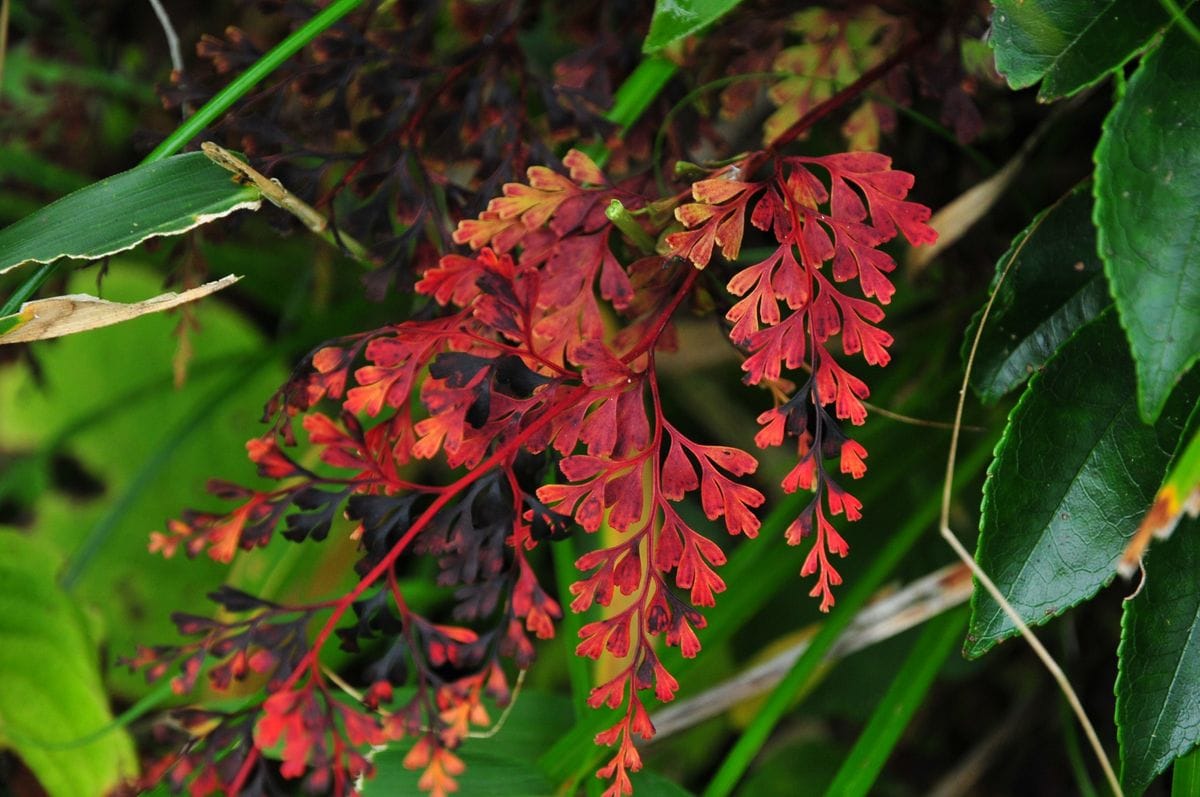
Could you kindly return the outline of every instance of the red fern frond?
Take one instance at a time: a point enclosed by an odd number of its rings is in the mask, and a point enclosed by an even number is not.
[[[845,556],[849,547],[826,518],[825,512],[857,520],[861,504],[827,475],[825,461],[837,458],[841,471],[859,479],[865,472],[865,449],[842,432],[839,421],[860,425],[866,420],[867,385],[843,367],[829,350],[832,339],[840,336],[843,355],[861,355],[869,365],[887,365],[892,337],[877,326],[895,289],[886,276],[896,267],[890,256],[876,248],[902,233],[912,245],[933,242],[937,234],[927,225],[929,209],[904,199],[913,182],[911,174],[893,170],[888,157],[873,153],[850,153],[818,157],[779,158],[772,178],[757,183],[717,178],[697,182],[692,190],[697,203],[680,206],[675,215],[689,230],[669,236],[666,243],[701,268],[710,262],[713,242],[731,245],[722,254],[733,260],[741,237],[728,231],[729,220],[743,218],[749,199],[759,196],[750,219],[755,226],[774,235],[779,246],[768,256],[734,274],[726,288],[739,299],[727,312],[730,339],[748,351],[742,366],[749,384],[778,383],[786,369],[807,371],[810,375],[794,396],[759,416],[763,428],[755,440],[761,448],[781,444],[787,436],[796,439],[798,463],[781,483],[785,491],[814,490],[814,502],[785,534],[791,545],[813,536],[813,546],[801,574],[818,576],[814,591],[826,612],[833,604],[832,587],[842,582],[828,556]],[[674,483],[690,484],[696,475],[676,466]],[[842,286],[856,281],[862,298],[847,294]],[[822,182],[810,168],[825,170],[829,182]],[[715,498],[708,499],[704,509],[716,508]]]

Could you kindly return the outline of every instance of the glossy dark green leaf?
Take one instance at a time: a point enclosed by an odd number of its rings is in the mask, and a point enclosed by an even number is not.
[[[1142,0],[995,0],[990,40],[995,52],[997,69],[1015,89],[1031,86],[1040,81],[1039,100],[1050,101],[1068,96],[1099,81],[1133,57],[1169,19],[1158,2]]]
[[[1109,311],[1079,331],[1032,381],[1010,416],[985,485],[977,560],[1028,625],[1039,625],[1092,596],[1114,576],[1118,559],[1159,486],[1198,390],[1193,382],[1180,392],[1155,427],[1144,425],[1137,413],[1134,370],[1114,313]],[[972,598],[972,615],[965,653],[980,656],[998,642],[1016,633],[1011,621],[988,595],[977,588]]]
[[[1200,743],[1200,520],[1184,520],[1171,538],[1151,549],[1146,561],[1145,583],[1137,597],[1125,603],[1116,688],[1117,700],[1116,716],[1121,763],[1121,779],[1128,794],[1138,794],[1175,759]]]
[[[656,0],[654,12],[649,31],[643,45],[643,52],[649,53],[655,52],[680,39],[698,32],[740,4],[741,0]]]
[[[1090,182],[1077,187],[1056,204],[1041,213],[1015,240],[997,264],[997,278],[1016,256],[998,290],[976,352],[971,384],[984,401],[992,402],[1024,383],[1035,370],[1041,367],[1074,332],[1112,304],[1096,249]],[[977,332],[981,310],[973,320],[964,340],[964,361]]]
[[[176,235],[240,209],[260,207],[260,193],[256,187],[239,185],[231,180],[231,174],[197,151],[145,164],[85,187],[0,230],[0,274],[27,262],[46,263],[65,257],[94,259],[130,249],[151,237]]]
[[[0,534],[0,749],[13,749],[51,797],[85,797],[102,794],[136,772],[136,759],[130,737],[119,728],[86,744],[68,744],[106,726],[112,719],[99,670],[99,652],[89,634],[83,615],[54,581],[58,558],[52,548],[10,531]]]
[[[1178,380],[1200,357],[1200,236],[1197,232],[1197,204],[1200,194],[1200,49],[1184,32],[1175,30],[1142,63],[1104,124],[1104,132],[1096,151],[1095,218],[1099,233],[1099,249],[1137,368],[1140,408],[1144,419],[1155,419]]]

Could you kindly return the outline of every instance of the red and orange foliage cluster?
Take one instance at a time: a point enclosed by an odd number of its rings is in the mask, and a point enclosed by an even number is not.
[[[146,776],[195,793],[268,793],[275,778],[301,778],[311,790],[350,793],[372,767],[368,748],[407,737],[412,747],[405,761],[434,796],[454,792],[463,764],[454,752],[474,727],[489,724],[485,698],[501,706],[511,700],[510,676],[534,664],[535,642],[553,636],[564,612],[602,608],[582,629],[577,654],[613,660],[588,703],[618,709],[618,721],[595,738],[615,751],[600,773],[613,797],[631,792],[630,774],[642,766],[634,739],[653,736],[646,700],[670,701],[680,686],[661,661],[662,646],[675,646],[688,658],[700,652],[705,610],[727,586],[718,573],[726,555],[713,530],[755,538],[764,497],[749,481],[759,463],[749,451],[690,436],[668,418],[656,357],[685,345],[671,318],[697,295],[704,268],[726,285],[720,326],[743,360],[744,381],[764,390],[756,447],[795,447],[796,464],[781,482],[786,492],[810,491],[813,499],[786,531],[787,544],[809,546],[802,572],[826,612],[842,579],[833,561],[849,551],[834,519],[857,520],[863,507],[842,482],[864,476],[866,451],[847,428],[865,423],[868,386],[850,362],[887,366],[892,337],[878,325],[893,294],[894,261],[879,248],[900,234],[913,246],[933,241],[928,208],[905,199],[914,179],[872,151],[812,157],[780,154],[813,122],[843,106],[924,48],[924,39],[872,62],[851,86],[802,113],[772,144],[666,198],[646,178],[612,179],[581,151],[568,151],[559,170],[537,165],[459,223],[451,239],[462,251],[437,255],[436,241],[397,245],[374,290],[415,269],[415,291],[428,301],[411,319],[320,345],[268,404],[271,432],[246,444],[259,473],[279,485],[265,491],[217,482],[210,490],[237,507],[225,514],[189,512],[150,539],[152,550],[221,560],[268,545],[277,530],[294,543],[328,538],[338,516],[349,517],[359,554],[353,591],[321,604],[280,605],[225,588],[213,594],[223,620],[176,616],[185,645],[142,648],[130,662],[156,679],[175,669],[174,690],[185,694],[205,671],[217,690],[252,676],[266,683],[262,699],[232,713],[191,709],[179,721],[208,733],[149,768]],[[441,95],[461,90],[454,80],[489,57],[480,50],[440,77],[400,135],[382,138],[343,176],[340,187],[370,180],[373,158],[417,140]],[[452,590],[452,610],[428,618],[408,604],[401,582],[419,556],[437,562],[438,584]],[[602,529],[576,563],[576,583],[542,584],[541,552],[557,541]],[[356,657],[359,696],[319,661],[333,637]],[[421,230],[435,203],[427,197],[403,215],[408,230]],[[521,127],[473,127],[479,143],[504,130],[506,146],[521,141]],[[767,258],[745,264],[741,246],[748,235],[769,245]],[[298,454],[297,420],[311,454]],[[497,30],[509,37],[513,20],[499,19]],[[371,38],[346,47],[382,48]],[[390,203],[366,201],[378,216]]]
[[[177,664],[176,688],[186,692],[205,666],[218,689],[255,672],[268,680],[264,701],[234,714],[195,716],[219,728],[171,765],[167,778],[194,791],[264,792],[269,778],[262,750],[280,751],[283,777],[303,777],[310,788],[345,793],[372,767],[363,747],[416,736],[407,764],[424,770],[421,785],[437,796],[453,791],[462,763],[453,752],[474,725],[488,723],[484,694],[503,704],[510,699],[509,672],[534,662],[534,640],[553,636],[568,586],[572,611],[610,607],[581,630],[578,655],[617,660],[588,703],[622,709],[617,723],[596,737],[616,753],[600,771],[615,796],[632,792],[629,774],[642,766],[634,741],[654,735],[643,694],[670,701],[679,687],[655,650],[660,643],[697,655],[707,608],[724,589],[722,548],[678,509],[691,499],[730,535],[756,536],[763,495],[744,480],[758,465],[747,450],[687,437],[664,413],[655,356],[680,343],[670,321],[718,250],[730,264],[738,260],[747,221],[775,244],[767,258],[731,272],[726,330],[744,357],[745,382],[766,388],[772,403],[759,417],[758,447],[796,445],[797,464],[782,482],[785,491],[810,490],[814,498],[786,532],[788,543],[811,546],[801,575],[816,577],[811,593],[827,611],[841,579],[831,560],[849,548],[830,518],[858,519],[862,505],[837,480],[864,476],[866,452],[843,425],[864,423],[867,385],[843,364],[856,354],[873,366],[887,365],[891,336],[877,326],[893,293],[891,258],[877,247],[901,233],[914,245],[934,240],[926,208],[905,200],[913,179],[873,152],[807,157],[766,154],[714,172],[671,201],[679,227],[663,236],[662,253],[638,252],[605,214],[614,199],[634,215],[649,207],[645,181],[611,182],[587,156],[572,150],[563,160],[566,174],[536,166],[454,234],[473,253],[445,255],[415,286],[431,303],[417,318],[321,346],[272,401],[273,432],[247,445],[260,473],[282,483],[267,493],[218,483],[213,492],[241,503],[228,514],[191,513],[154,536],[151,546],[168,554],[179,548],[223,561],[267,543],[278,526],[290,541],[322,540],[340,510],[356,523],[359,582],[348,595],[323,605],[283,607],[226,589],[212,596],[240,621],[177,618],[189,645],[144,649],[134,662],[156,677]],[[540,584],[531,555],[577,528],[594,533],[606,524],[614,541],[579,557],[580,581],[554,589]],[[441,585],[456,587],[452,622],[434,622],[408,607],[396,573],[407,557],[435,557]],[[319,652],[335,632],[343,648],[367,656],[361,703],[349,703],[320,663]],[[306,468],[291,451],[297,418],[324,466]],[[437,484],[416,481],[420,460],[436,459],[453,475]],[[635,216],[648,235],[660,234],[648,212]],[[304,628],[319,617],[321,631],[310,641]]]

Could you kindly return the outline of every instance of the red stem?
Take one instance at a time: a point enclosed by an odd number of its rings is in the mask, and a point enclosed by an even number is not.
[[[338,622],[364,592],[389,570],[406,548],[455,497],[486,473],[514,454],[526,441],[540,432],[543,428],[593,390],[592,386],[580,385],[550,406],[543,414],[482,462],[457,480],[441,489],[438,496],[416,520],[379,563],[363,576],[353,589],[337,601],[330,615],[314,639],[308,651],[276,693],[292,689],[303,674],[315,665],[320,651],[335,629]],[[653,347],[678,306],[688,294],[698,275],[698,270],[689,267],[690,272],[669,304],[651,329],[633,349],[622,358],[627,364]],[[260,754],[260,750],[255,746],[248,753],[229,788],[230,795],[238,795]]]
[[[701,270],[694,267],[689,263],[687,266],[689,273],[670,303],[664,310],[655,324],[636,346],[620,358],[622,363],[627,364],[631,363],[654,346],[669,322],[678,306],[689,293]]]

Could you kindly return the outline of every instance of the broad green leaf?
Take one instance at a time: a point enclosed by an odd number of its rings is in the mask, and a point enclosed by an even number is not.
[[[137,774],[137,764],[131,740],[123,730],[116,730],[84,745],[70,745],[109,723],[112,719],[98,666],[99,655],[81,614],[55,582],[56,556],[38,541],[10,532],[0,532],[0,674],[0,748],[10,748],[22,759],[51,797],[89,797],[106,792],[122,779]]]
[[[656,0],[654,11],[649,31],[643,45],[643,53],[653,53],[685,37],[698,32],[727,13],[740,4],[741,0]]]
[[[1194,518],[1200,515],[1200,430],[1192,438],[1172,467],[1133,539],[1123,555],[1118,570],[1127,577],[1132,576],[1142,558],[1151,538],[1166,539],[1171,535],[1185,511]]]
[[[1117,561],[1158,486],[1198,391],[1192,382],[1179,394],[1154,428],[1143,424],[1137,413],[1135,375],[1114,313],[1109,311],[1079,331],[1031,382],[1010,416],[985,485],[977,560],[1024,620],[1036,626],[1089,598],[1114,577]],[[1009,619],[987,594],[977,587],[972,598],[972,615],[965,653],[977,657],[1016,632]]]
[[[178,319],[158,314],[58,341],[38,353],[45,383],[38,385],[25,368],[0,371],[0,451],[23,453],[24,475],[0,468],[0,495],[19,493],[20,508],[33,519],[25,532],[37,536],[59,552],[62,579],[77,602],[98,612],[112,656],[132,655],[136,646],[177,640],[170,612],[209,613],[214,606],[203,597],[232,574],[230,569],[207,558],[167,560],[148,551],[148,535],[188,507],[219,509],[223,504],[206,495],[203,487],[210,477],[253,483],[254,468],[246,459],[244,443],[259,431],[262,402],[286,379],[286,369],[263,356],[263,339],[243,320],[218,303],[208,302],[195,307],[201,330],[191,335],[194,356],[187,385],[177,391],[172,384],[172,360],[178,341],[171,335]],[[144,296],[161,286],[161,277],[131,261],[117,260],[104,284],[105,294],[114,301]],[[90,490],[81,490],[53,477],[55,456],[69,458],[95,482]],[[107,674],[112,688],[130,697],[148,690],[142,677],[118,668]],[[70,290],[94,289],[94,276],[80,272],[68,284]],[[270,561],[274,546],[250,558],[257,567]],[[29,494],[38,483],[45,489]]]
[[[1145,582],[1137,597],[1125,603],[1116,687],[1117,701],[1116,716],[1121,763],[1121,779],[1128,794],[1139,794],[1168,764],[1200,743],[1200,521],[1187,520],[1172,539],[1153,549],[1147,559]]]
[[[1197,232],[1197,202],[1200,186],[1200,51],[1184,32],[1174,29],[1137,69],[1107,120],[1096,153],[1095,220],[1099,233],[1099,251],[1136,362],[1139,406],[1144,420],[1155,419],[1181,377],[1200,357],[1200,236]]]
[[[976,353],[971,383],[984,401],[993,402],[1025,382],[1074,332],[1112,304],[1096,251],[1090,184],[1082,184],[1041,214],[1013,240],[1011,247],[997,262],[997,277],[1009,267],[1006,278],[1001,282]],[[981,309],[967,331],[963,352],[964,361],[977,332]]]
[[[258,209],[261,197],[257,188],[235,184],[229,172],[214,164],[203,153],[193,152],[143,165],[85,187],[0,230],[0,274],[29,262],[48,263],[63,257],[94,259],[131,249],[151,237],[177,235],[241,209]]]
[[[1137,54],[1151,37],[1168,21],[1168,15],[1158,2],[1142,0],[995,0],[990,41],[995,50],[996,68],[1015,90],[1042,82],[1038,98],[1047,102],[1071,95],[1101,80]]]

